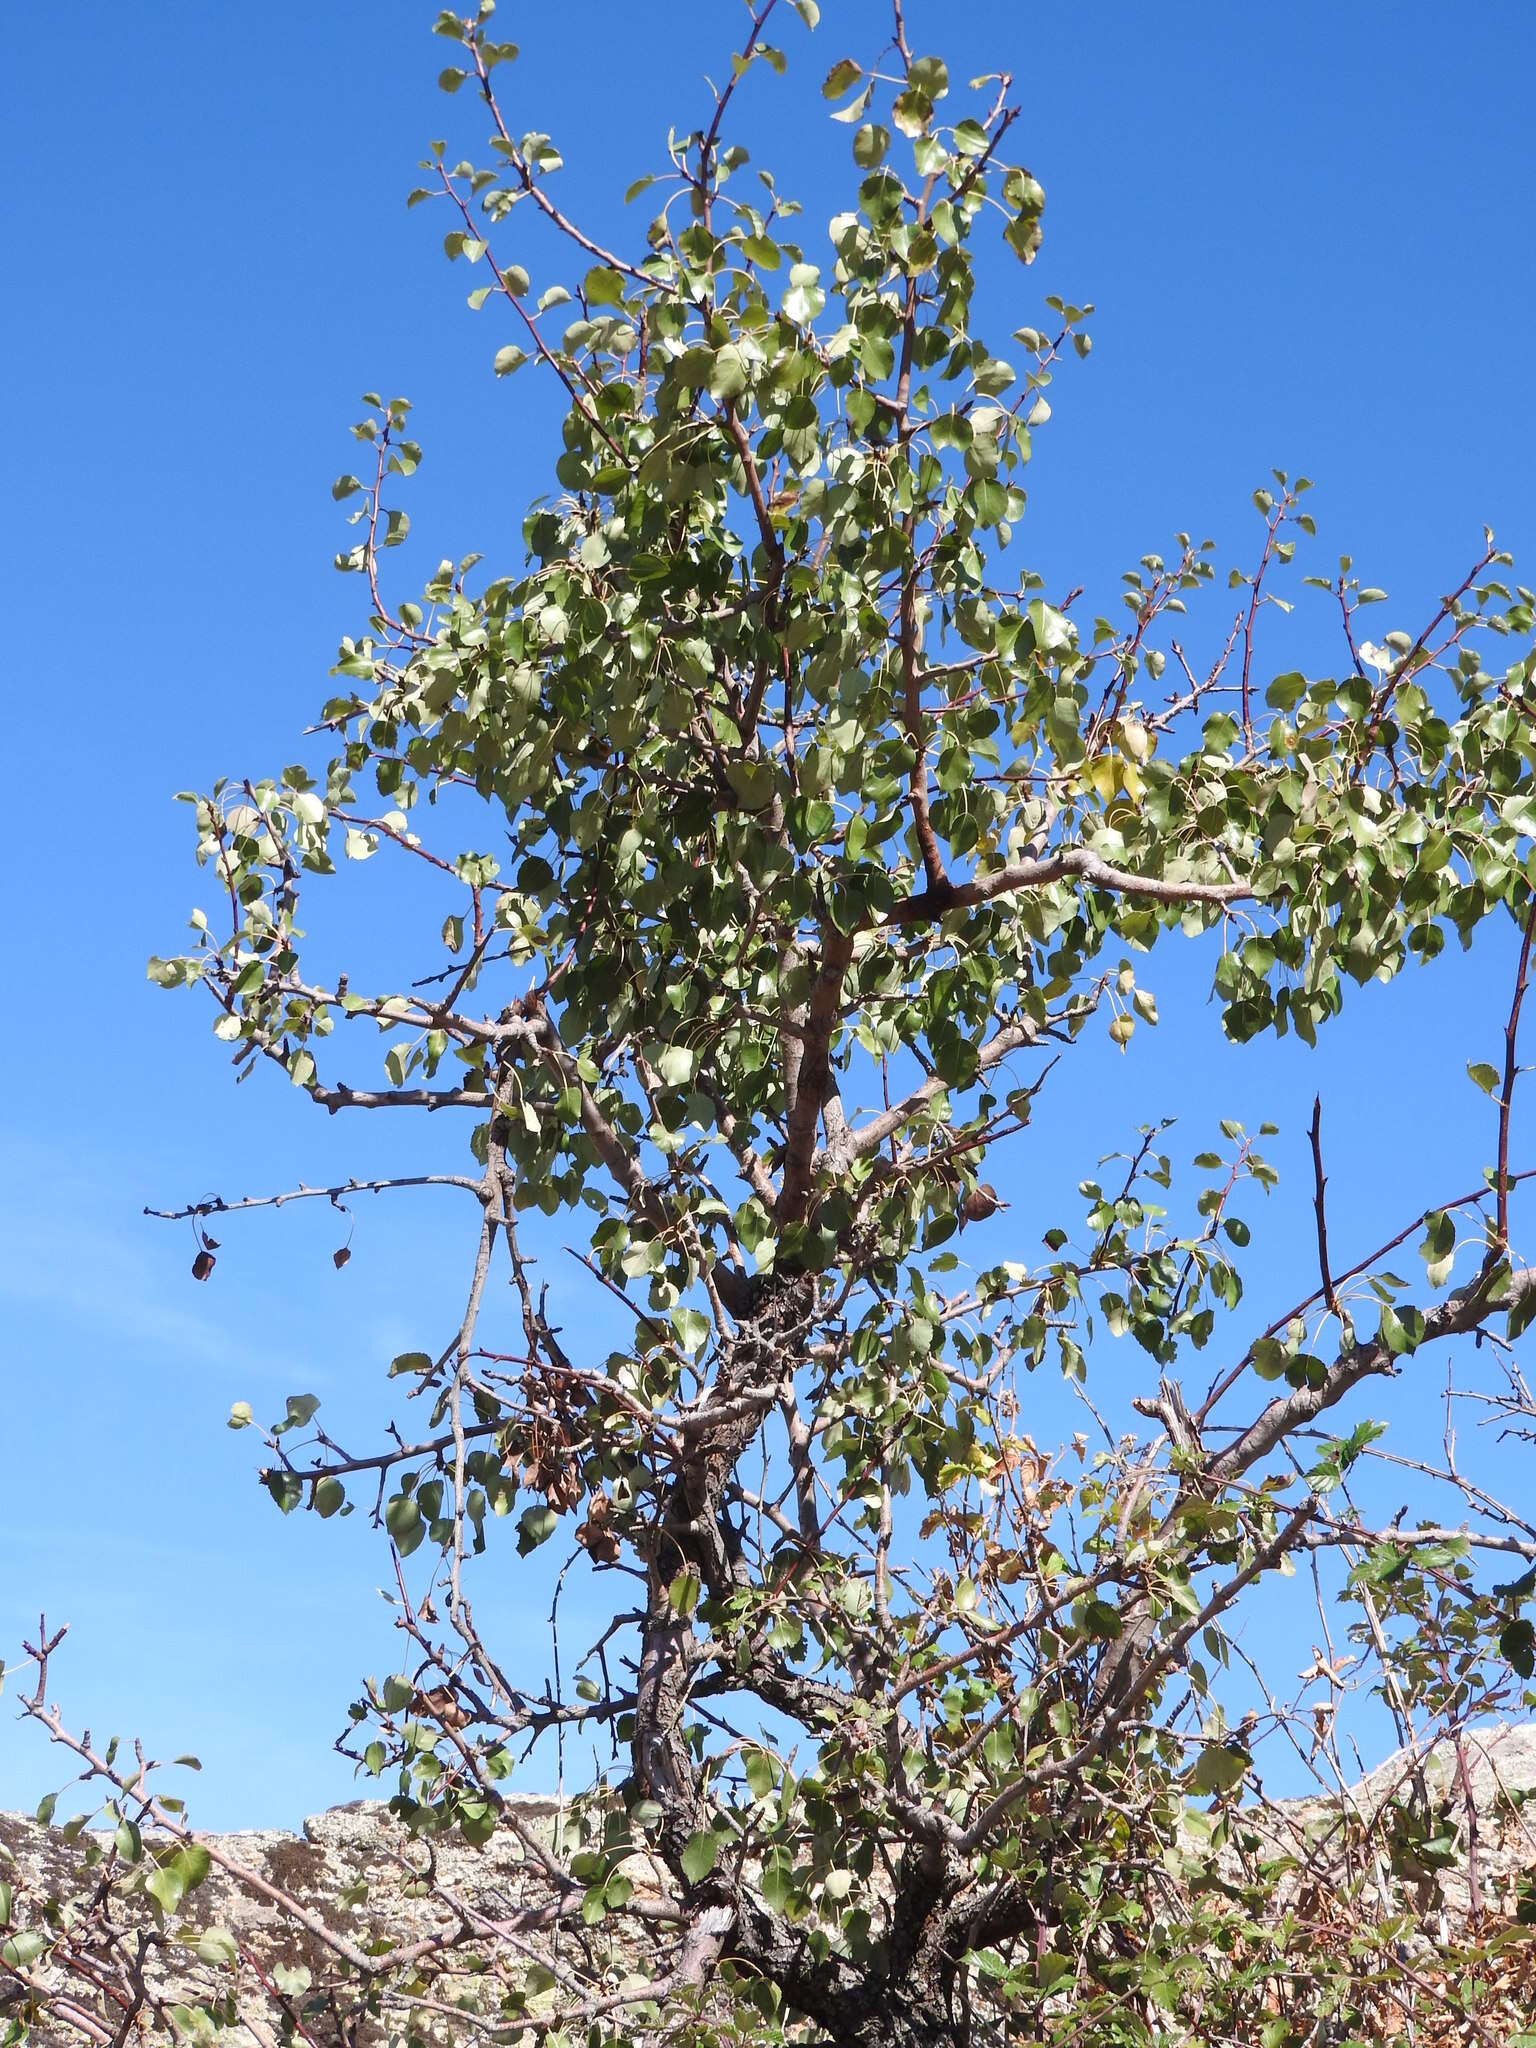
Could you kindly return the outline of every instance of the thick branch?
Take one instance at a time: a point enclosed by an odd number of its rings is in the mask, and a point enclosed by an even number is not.
[[[853,939],[829,929],[823,936],[821,964],[804,1013],[804,1037],[793,1099],[787,1102],[787,1138],[783,1179],[779,1200],[780,1222],[803,1221],[809,1208],[816,1134],[830,1072],[829,1047],[840,1012],[844,974],[853,956]]]
[[[1211,1458],[1202,1477],[1209,1484],[1229,1486],[1282,1442],[1336,1404],[1363,1379],[1395,1369],[1397,1356],[1379,1336],[1358,1342],[1338,1356],[1319,1388],[1301,1387],[1271,1401],[1261,1414],[1225,1449]],[[1502,1287],[1490,1289],[1488,1271],[1427,1312],[1421,1345],[1474,1330],[1493,1313],[1512,1308],[1536,1283],[1536,1269],[1517,1269]]]
[[[867,1158],[925,1108],[947,1092],[953,1085],[931,1075],[905,1098],[873,1118],[849,1130],[838,1155],[840,1161]],[[1026,1021],[1002,1027],[980,1050],[977,1057],[977,1076],[987,1071],[1012,1053],[1034,1044],[1037,1036],[1034,1026]]]
[[[1220,883],[1141,875],[1115,868],[1090,849],[1077,847],[1014,863],[964,882],[936,890],[929,888],[902,901],[885,914],[884,925],[901,927],[935,921],[954,909],[972,908],[1025,889],[1044,887],[1064,879],[1081,880],[1114,893],[1172,905],[1201,904],[1223,906],[1256,899],[1252,885],[1238,880]]]

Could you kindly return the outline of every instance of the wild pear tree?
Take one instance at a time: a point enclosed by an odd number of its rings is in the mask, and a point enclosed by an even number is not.
[[[1300,1560],[1344,1559],[1338,1663],[1380,1691],[1410,1749],[1517,1699],[1532,1670],[1533,1525],[1460,1468],[1420,1469],[1426,1513],[1375,1529],[1355,1510],[1351,1474],[1454,1338],[1488,1337],[1469,1365],[1495,1393],[1536,1291],[1514,1248],[1511,1113],[1535,899],[1530,612],[1492,538],[1405,630],[1364,630],[1379,599],[1350,566],[1306,579],[1339,626],[1333,674],[1285,671],[1270,594],[1312,532],[1302,478],[1260,489],[1258,559],[1220,597],[1208,543],[1144,556],[1104,617],[1028,568],[1026,473],[1059,368],[1089,352],[1089,309],[1052,301],[998,353],[972,320],[978,269],[1018,296],[1045,206],[1007,72],[960,85],[895,9],[884,48],[835,61],[822,88],[852,150],[848,189],[806,214],[730,138],[738,94],[773,91],[818,7],[761,0],[705,120],[629,191],[635,232],[610,248],[564,209],[558,146],[522,110],[487,0],[475,17],[441,16],[453,117],[479,153],[433,144],[419,192],[497,333],[495,375],[543,375],[563,394],[562,451],[510,562],[446,561],[414,600],[388,588],[388,551],[407,529],[396,493],[420,461],[404,400],[367,402],[358,474],[341,477],[366,615],[337,658],[330,757],[194,799],[206,893],[190,951],[150,971],[213,1002],[216,1037],[336,1114],[462,1119],[462,1166],[419,1172],[466,1212],[463,1317],[388,1368],[409,1406],[376,1447],[341,1446],[300,1396],[269,1435],[264,1481],[283,1512],[372,1514],[397,1555],[402,1671],[357,1701],[347,1749],[415,1835],[440,1931],[407,1949],[318,1932],[307,1982],[209,1994],[201,2026],[249,1996],[273,2039],[643,2041],[1267,2043],[1363,2038],[1433,1864],[1434,1811],[1408,1783],[1385,1876],[1328,1878],[1338,1944],[1275,1899],[1326,1868],[1253,1822],[1255,1744],[1299,1732],[1328,1766],[1334,1662],[1235,1725],[1233,1619]],[[1317,1035],[1361,984],[1510,918],[1524,935],[1509,1013],[1470,1035],[1487,1101],[1489,1173],[1421,1218],[1330,1219],[1321,1124],[1313,1120],[1317,1256],[1267,1329],[1243,1318],[1244,1193],[1275,1180],[1258,1141],[1234,1124],[1200,1134],[1189,1187],[1153,1104],[1114,1167],[1029,1154],[1031,1110],[1104,1030],[1123,1047],[1157,1021],[1147,960],[1203,941],[1228,1036]],[[103,1880],[119,1906],[78,2014],[154,2013],[127,1931],[167,1940],[166,1859],[196,1846],[150,1785],[69,1732],[47,1700],[45,1634],[34,1704],[123,1820]],[[608,1618],[596,1641],[562,1645],[560,1686],[517,1672],[477,1620],[477,1588],[512,1582],[548,1544]],[[312,965],[311,914],[343,967],[347,863],[414,868],[442,899],[426,933],[403,917],[389,986]],[[604,1356],[561,1335],[526,1247],[535,1216],[580,1255],[615,1336]],[[437,1884],[433,1843],[512,1838],[525,1858],[519,1899],[495,1911]],[[612,1761],[542,1833],[512,1796],[572,1737]],[[1038,1444],[1027,1430],[1029,1374],[1064,1375],[1083,1395],[1083,1434]],[[1059,1205],[1043,1241],[1024,1241],[993,1189],[1024,1169]],[[1092,1371],[1107,1355],[1142,1391],[1101,1428]],[[53,1935],[11,1972],[38,1987],[71,1956]]]

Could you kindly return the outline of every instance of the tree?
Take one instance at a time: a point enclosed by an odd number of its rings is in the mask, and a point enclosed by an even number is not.
[[[371,1512],[394,1546],[407,1667],[353,1707],[352,1753],[418,1840],[441,1929],[402,1950],[311,1925],[312,1968],[249,1994],[294,2039],[452,2038],[940,2043],[1358,2039],[1382,1987],[1405,1984],[1403,1898],[1378,1859],[1362,1880],[1256,1821],[1254,1744],[1299,1724],[1326,1765],[1343,1642],[1302,1689],[1233,1725],[1233,1613],[1300,1561],[1343,1557],[1350,1654],[1369,1666],[1410,1750],[1517,1700],[1530,1673],[1536,1529],[1454,1464],[1419,1475],[1429,1516],[1373,1528],[1354,1508],[1350,1476],[1447,1339],[1477,1334],[1488,1398],[1525,1399],[1510,1351],[1536,1296],[1511,1243],[1511,1110],[1536,900],[1529,592],[1507,587],[1493,538],[1418,629],[1365,638],[1360,613],[1383,598],[1352,571],[1305,579],[1339,615],[1338,674],[1275,673],[1256,657],[1276,579],[1312,530],[1299,477],[1255,492],[1263,544],[1197,660],[1172,626],[1216,581],[1208,543],[1142,558],[1117,618],[1086,618],[1017,562],[1024,474],[1058,366],[1089,351],[1088,308],[1053,302],[1005,361],[972,327],[977,265],[1034,258],[1045,194],[1009,153],[1017,112],[1005,73],[959,89],[895,16],[884,52],[835,62],[824,85],[855,166],[827,248],[728,136],[742,83],[785,68],[774,16],[816,27],[815,0],[761,0],[704,128],[671,141],[645,232],[610,250],[563,211],[556,144],[512,125],[488,1],[437,26],[454,50],[440,83],[491,122],[481,164],[434,144],[419,193],[510,334],[493,369],[552,376],[567,400],[557,486],[526,518],[524,564],[444,563],[415,602],[386,590],[385,555],[408,528],[393,494],[420,462],[404,401],[365,400],[366,475],[341,477],[369,616],[337,657],[330,763],[189,797],[212,894],[189,953],[150,965],[161,984],[202,990],[242,1068],[270,1062],[326,1112],[463,1114],[465,1168],[280,1196],[441,1183],[470,1211],[463,1319],[438,1347],[391,1364],[426,1422],[349,1453],[297,1395],[269,1435],[264,1482],[283,1512]],[[1253,1137],[1226,1123],[1195,1158],[1192,1202],[1152,1121],[1105,1180],[1085,1179],[1039,1247],[1016,1242],[989,1178],[1090,1031],[1126,1046],[1158,1013],[1136,963],[1159,947],[1208,943],[1228,1036],[1315,1035],[1362,984],[1507,916],[1524,933],[1500,1067],[1471,1070],[1490,1098],[1488,1176],[1420,1218],[1384,1217],[1379,1251],[1331,1255],[1320,1114],[1312,1123],[1318,1270],[1295,1275],[1293,1308],[1258,1332],[1242,1323],[1243,1192],[1276,1178]],[[9,1947],[4,1968],[89,2038],[165,2014],[144,1968],[207,1861],[148,1780],[69,1732],[49,1698],[46,1630],[31,1707],[103,1787],[119,1824],[72,1922]],[[392,986],[371,993],[310,969],[302,908],[342,862],[397,858],[441,882],[445,957],[401,951]],[[475,1586],[556,1540],[602,1590],[610,1622],[562,1687],[526,1687],[476,1621]],[[1140,1423],[1039,1447],[1024,1429],[1026,1376],[1057,1371],[1082,1388],[1108,1340],[1143,1364]],[[553,1220],[623,1315],[611,1356],[571,1355],[521,1243],[531,1211]],[[614,1764],[548,1835],[510,1802],[524,1759],[575,1732],[611,1743]],[[434,1887],[434,1842],[520,1840],[526,1890],[501,1918]],[[1404,1883],[1432,1883],[1439,1818],[1412,1771],[1391,1851]],[[1425,1271],[1409,1286],[1385,1262],[1415,1242]],[[512,1335],[487,1287],[511,1278]],[[201,1223],[265,1199],[197,1203]],[[568,282],[529,276],[553,246]]]

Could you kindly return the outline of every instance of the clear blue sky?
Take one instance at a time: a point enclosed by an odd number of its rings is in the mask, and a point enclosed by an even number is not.
[[[427,137],[477,125],[471,103],[440,98],[429,0],[78,1],[66,10],[14,9],[6,26],[3,512],[10,627],[4,1099],[0,1101],[0,1654],[46,1609],[72,1631],[55,1676],[70,1718],[205,1758],[195,1817],[213,1826],[286,1822],[357,1789],[329,1746],[360,1672],[391,1668],[383,1548],[361,1526],[282,1521],[252,1481],[257,1442],[223,1428],[233,1399],[275,1416],[286,1392],[313,1389],[337,1416],[377,1416],[383,1361],[437,1333],[461,1276],[462,1240],[428,1204],[360,1211],[347,1272],[333,1271],[334,1219],[290,1212],[229,1230],[213,1283],[194,1285],[187,1228],[145,1223],[141,1207],[446,1156],[440,1136],[331,1127],[268,1074],[236,1092],[201,1011],[145,984],[144,956],[174,949],[198,887],[178,788],[295,759],[339,635],[359,624],[358,590],[329,567],[346,533],[329,497],[363,388],[411,395],[427,458],[411,500],[410,574],[474,547],[511,566],[525,500],[543,484],[555,410],[531,377],[496,384],[488,360],[505,333],[463,307],[464,275],[442,263],[439,220],[402,204]],[[1380,624],[1416,627],[1475,557],[1484,520],[1536,576],[1530,108],[1536,17],[1526,6],[1039,8],[908,0],[913,37],[967,71],[1015,70],[1025,158],[1048,189],[1045,253],[1010,289],[1005,333],[1053,290],[1098,305],[1092,362],[1061,380],[1033,465],[1022,549],[1056,589],[1083,582],[1107,609],[1119,572],[1187,526],[1247,561],[1260,531],[1248,495],[1275,463],[1314,477],[1320,570],[1343,548],[1394,597]],[[1067,1189],[1146,1112],[1179,1112],[1186,1157],[1221,1114],[1281,1120],[1287,1182],[1256,1245],[1255,1301],[1279,1306],[1308,1251],[1302,1135],[1314,1088],[1326,1101],[1338,1245],[1360,1249],[1424,1202],[1473,1184],[1491,1136],[1462,1064],[1491,1055],[1506,999],[1507,955],[1497,938],[1350,1005],[1321,1050],[1230,1051],[1193,977],[1148,968],[1165,1021],[1043,1113],[1024,1168]],[[744,14],[728,2],[503,4],[498,29],[524,46],[508,86],[518,123],[550,129],[566,152],[568,201],[619,233],[623,183],[659,161],[667,121],[690,127]],[[846,160],[815,89],[836,56],[877,48],[884,14],[864,0],[827,0],[814,43],[789,22],[790,78],[754,84],[744,114],[754,151],[823,216],[821,173]],[[13,1719],[0,1706],[0,1807],[27,1806],[59,1779],[59,1761]],[[1320,599],[1270,641],[1269,669],[1334,662]],[[499,1603],[531,1670],[545,1655],[540,1605],[511,1574]],[[564,1283],[568,1341],[604,1337],[602,1307]],[[1396,1397],[1429,1430],[1440,1363]],[[1223,595],[1190,628],[1193,646],[1220,639]]]

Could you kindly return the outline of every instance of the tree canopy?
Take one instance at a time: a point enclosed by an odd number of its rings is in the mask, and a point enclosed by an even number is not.
[[[1337,1662],[1251,1711],[1232,1621],[1265,1581],[1342,1558],[1338,1647],[1378,1689],[1409,1751],[1519,1701],[1532,1672],[1536,1526],[1461,1465],[1419,1469],[1424,1514],[1372,1528],[1350,1480],[1450,1339],[1475,1337],[1464,1391],[1530,1427],[1514,1343],[1536,1306],[1536,1284],[1512,1244],[1511,1116],[1536,895],[1531,598],[1488,533],[1407,628],[1368,630],[1383,600],[1347,559],[1300,580],[1338,619],[1333,673],[1277,668],[1281,579],[1306,567],[1308,480],[1278,473],[1257,492],[1257,559],[1221,584],[1209,542],[1144,555],[1100,615],[1026,566],[1026,474],[1061,368],[1090,353],[1091,309],[1051,300],[997,352],[975,323],[979,269],[1012,299],[1041,241],[1045,192],[1018,157],[1021,114],[1007,72],[962,84],[893,11],[885,47],[834,61],[822,90],[851,147],[847,188],[807,216],[731,137],[738,93],[796,91],[815,0],[760,0],[703,121],[628,190],[635,232],[608,248],[563,209],[558,144],[522,123],[488,1],[440,20],[453,122],[484,146],[432,145],[418,192],[499,335],[494,375],[544,375],[564,392],[562,451],[512,562],[445,561],[415,599],[388,587],[417,447],[405,400],[365,399],[357,473],[338,478],[363,605],[320,716],[331,757],[189,795],[208,888],[189,949],[150,974],[203,995],[240,1072],[270,1064],[324,1111],[461,1117],[462,1167],[303,1193],[439,1184],[466,1212],[463,1318],[388,1368],[411,1415],[370,1449],[343,1449],[300,1394],[268,1431],[264,1483],[283,1512],[372,1514],[393,1547],[405,1660],[353,1706],[348,1752],[417,1838],[442,1932],[407,1949],[315,1927],[305,1981],[264,1987],[292,2040],[416,2040],[1108,2043],[1357,2040],[1442,1847],[1439,1815],[1409,1774],[1389,1861],[1334,1883],[1252,1819],[1256,1744],[1298,1737],[1327,1761]],[[1223,1122],[1183,1170],[1154,1103],[1117,1162],[1031,1160],[1060,1203],[1043,1243],[1018,1241],[993,1185],[1044,1090],[1070,1091],[1085,1034],[1129,1045],[1158,1019],[1144,964],[1160,949],[1203,947],[1229,1038],[1317,1037],[1347,994],[1509,918],[1523,935],[1499,1065],[1471,1070],[1487,1101],[1488,1173],[1432,1210],[1330,1235],[1321,1117],[1312,1123],[1316,1257],[1267,1328],[1244,1316],[1245,1194],[1275,1182],[1260,1134]],[[150,1782],[71,1733],[47,1696],[44,1634],[32,1710],[83,1759],[119,1824],[96,1858],[98,1978],[57,1993],[86,2038],[126,2040],[114,2001],[198,1877],[196,1840]],[[531,1686],[477,1621],[476,1591],[548,1543],[591,1579],[607,1622]],[[309,913],[370,859],[431,871],[443,909],[426,944],[402,922],[388,986],[311,965]],[[519,1234],[550,1218],[614,1305],[605,1357],[565,1343]],[[526,1896],[503,1914],[433,1889],[432,1844],[511,1832],[526,1852]],[[541,1834],[513,1796],[574,1733],[613,1760]],[[1030,1374],[1064,1375],[1082,1394],[1083,1432],[1041,1444],[1028,1431]],[[37,1999],[74,1952],[57,1926],[4,1952]],[[1134,1415],[1101,1417],[1092,1373],[1117,1340],[1139,1386]],[[267,1198],[193,1207],[201,1226]],[[212,1996],[187,2031],[234,2023]]]

